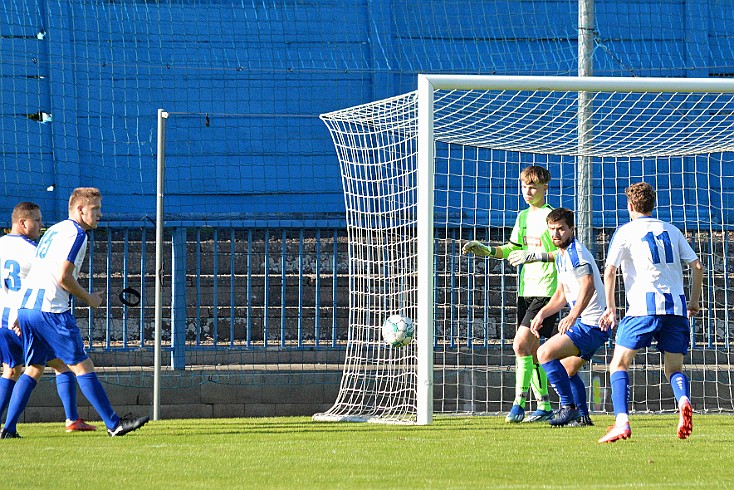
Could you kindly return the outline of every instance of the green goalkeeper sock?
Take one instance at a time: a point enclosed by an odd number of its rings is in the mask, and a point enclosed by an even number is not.
[[[538,410],[550,411],[551,407],[548,388],[548,382],[546,373],[542,366],[538,363],[533,363],[532,375],[530,383],[536,398]]]
[[[523,357],[516,357],[516,394],[514,404],[518,404],[523,408],[525,408],[525,397],[530,387],[534,364],[532,356],[525,356]]]

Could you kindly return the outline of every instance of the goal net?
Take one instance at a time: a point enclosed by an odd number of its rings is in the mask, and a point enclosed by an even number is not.
[[[595,254],[602,270],[610,235],[628,219],[624,189],[636,181],[650,182],[657,190],[656,216],[681,228],[706,266],[702,311],[691,324],[691,351],[685,362],[697,411],[734,411],[730,341],[732,330],[729,314],[734,298],[729,286],[733,265],[730,238],[734,237],[734,81],[705,79],[449,76],[420,76],[417,92],[321,115],[331,134],[340,163],[347,211],[350,266],[350,326],[347,356],[338,397],[332,409],[314,416],[316,420],[345,420],[424,424],[431,422],[433,414],[493,414],[508,410],[514,396],[514,356],[512,345],[516,322],[517,271],[505,261],[461,254],[462,243],[473,238],[495,246],[506,243],[518,212],[526,207],[520,195],[519,172],[528,165],[544,165],[552,175],[547,200],[554,207],[564,206],[576,210],[577,234]],[[673,393],[663,373],[661,355],[654,347],[640,352],[631,370],[631,411],[660,412],[675,410]],[[611,393],[606,369],[614,347],[611,341],[582,371],[592,412],[611,411]],[[415,340],[406,347],[392,348],[381,339],[381,325],[393,313],[409,317],[416,322]],[[624,289],[619,285],[619,317],[623,316]]]

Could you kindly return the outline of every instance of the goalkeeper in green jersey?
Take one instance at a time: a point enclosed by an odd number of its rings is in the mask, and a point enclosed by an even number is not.
[[[516,356],[516,389],[514,403],[505,421],[513,423],[546,421],[553,416],[548,393],[548,384],[546,374],[538,362],[536,354],[541,340],[531,332],[530,325],[537,312],[546,305],[558,287],[553,253],[557,250],[551,239],[546,221],[546,217],[552,209],[545,200],[551,175],[547,169],[537,166],[529,166],[520,173],[522,195],[529,207],[518,214],[509,242],[499,247],[489,247],[476,240],[468,241],[463,248],[463,252],[481,256],[499,259],[507,258],[513,266],[518,266],[517,330],[512,345]],[[544,320],[539,332],[544,337],[548,338],[556,332],[557,313]],[[526,397],[531,385],[537,401],[537,409],[525,418]]]

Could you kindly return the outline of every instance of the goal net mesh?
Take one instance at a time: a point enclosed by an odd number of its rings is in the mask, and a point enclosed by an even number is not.
[[[436,90],[434,94],[434,258],[433,325],[417,325],[416,338],[429,327],[434,330],[434,414],[493,414],[508,410],[514,396],[515,357],[511,346],[516,327],[517,273],[506,261],[462,255],[462,243],[473,238],[492,245],[506,244],[518,212],[526,207],[520,193],[519,173],[528,164],[548,167],[552,176],[547,198],[550,205],[578,210],[582,199],[590,207],[590,244],[602,271],[609,239],[616,228],[629,220],[624,189],[633,182],[647,181],[657,189],[656,216],[681,228],[705,265],[703,310],[692,323],[691,350],[685,362],[697,411],[734,411],[730,344],[732,295],[729,284],[733,266],[731,245],[734,197],[734,97],[728,93],[683,93]],[[383,342],[380,329],[385,318],[396,313],[415,319],[417,306],[417,155],[418,93],[411,93],[322,115],[332,137],[340,163],[347,213],[350,266],[350,324],[347,354],[339,395],[333,407],[316,419],[415,423],[417,343],[394,349]],[[675,411],[674,395],[663,373],[661,356],[654,346],[639,352],[631,371],[631,409],[634,413]],[[614,347],[611,341],[582,370],[592,412],[611,411],[611,392],[606,368]],[[579,196],[580,160],[590,162],[589,196]],[[624,290],[619,281],[618,292],[619,317],[623,316]]]

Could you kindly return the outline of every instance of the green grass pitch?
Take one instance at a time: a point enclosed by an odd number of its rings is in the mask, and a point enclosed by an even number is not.
[[[602,488],[734,488],[734,415],[694,415],[694,433],[689,440],[678,440],[675,435],[677,415],[632,415],[632,439],[611,444],[596,443],[612,420],[612,416],[594,416],[595,428],[551,428],[545,424],[505,424],[503,417],[437,418],[432,425],[423,427],[346,423],[316,423],[305,417],[233,419],[195,419],[155,421],[122,438],[110,438],[103,432],[65,434],[62,423],[21,424],[17,427],[23,438],[0,441],[3,457],[0,488],[83,488],[117,490],[129,488],[183,489],[223,488],[342,489],[363,488],[375,489]]]

